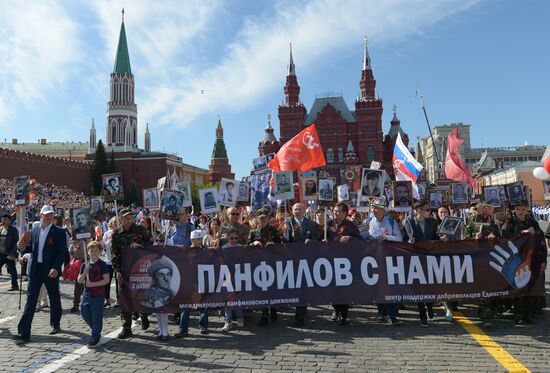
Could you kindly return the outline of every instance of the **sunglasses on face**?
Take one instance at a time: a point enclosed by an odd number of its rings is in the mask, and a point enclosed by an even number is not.
[[[230,215],[239,215],[239,213],[230,213]]]

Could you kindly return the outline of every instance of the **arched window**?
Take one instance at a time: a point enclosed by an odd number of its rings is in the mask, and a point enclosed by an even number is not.
[[[372,162],[375,158],[375,150],[374,146],[370,145],[372,146],[368,146],[367,151],[367,160],[368,162]]]
[[[342,149],[341,146],[338,150],[338,161],[339,163],[343,163],[344,157],[343,147]]]
[[[327,155],[326,159],[327,163],[334,163],[334,152],[332,148],[329,148],[328,147],[326,156]]]

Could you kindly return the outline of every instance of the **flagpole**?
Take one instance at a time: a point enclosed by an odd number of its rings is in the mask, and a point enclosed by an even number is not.
[[[433,150],[435,154],[438,163],[442,163],[441,162],[434,140],[430,123],[427,114],[424,103],[424,99],[423,96],[420,91],[420,88],[418,88],[416,94],[417,92],[417,96],[419,96],[421,107],[423,111],[427,125],[429,130],[430,136],[432,143]]]

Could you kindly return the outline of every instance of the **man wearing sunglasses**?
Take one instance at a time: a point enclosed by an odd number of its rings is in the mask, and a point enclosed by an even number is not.
[[[424,241],[439,240],[439,236],[437,233],[437,222],[434,218],[430,216],[430,209],[427,201],[419,201],[414,204],[414,210],[415,216],[407,218],[404,225],[406,233],[405,236],[405,240],[412,244]],[[433,303],[418,303],[418,308],[421,327],[428,327],[428,316],[431,320],[434,316],[433,307]]]

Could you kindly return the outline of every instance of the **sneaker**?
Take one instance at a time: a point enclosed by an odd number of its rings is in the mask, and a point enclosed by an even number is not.
[[[453,315],[451,311],[449,311],[451,310],[447,311],[445,316],[444,319],[449,322],[453,320]]]
[[[129,329],[123,329],[117,336],[118,339],[126,339],[132,337],[133,334],[131,330]]]
[[[161,341],[166,341],[170,338],[169,337],[164,335],[158,334],[156,336],[155,334],[155,339]]]
[[[87,345],[88,347],[92,347],[97,345],[99,343],[100,339],[98,339],[90,338],[90,339]]]
[[[14,291],[18,291],[19,290],[19,286],[13,286],[15,287],[11,287],[11,288],[7,290],[10,292]]]
[[[427,320],[421,320],[420,325],[420,326],[425,328],[428,327],[428,323]]]
[[[186,331],[180,331],[174,334],[175,339],[176,338],[182,338],[187,336],[190,334]]]
[[[378,321],[381,322],[387,322],[387,316],[385,315],[378,315]]]
[[[260,327],[264,327],[268,325],[269,323],[268,319],[264,317],[263,316],[260,320],[259,325]]]
[[[395,318],[390,318],[388,321],[388,325],[395,326],[402,324],[402,322],[396,318],[394,317]]]
[[[40,307],[43,309],[44,308],[49,308],[49,307],[48,303],[40,303]]]
[[[333,311],[331,318],[332,321],[338,321],[340,318],[339,312],[335,311]]]
[[[73,306],[70,310],[69,312],[73,314],[78,313],[79,313],[79,308],[75,306]]]
[[[200,331],[200,335],[201,334],[203,335],[208,334],[208,329],[204,327],[199,327]]]
[[[227,332],[231,330],[232,328],[232,322],[230,321],[226,321],[224,324],[223,328],[220,330],[223,332]]]
[[[244,318],[238,318],[237,321],[237,326],[240,328],[244,327]]]

